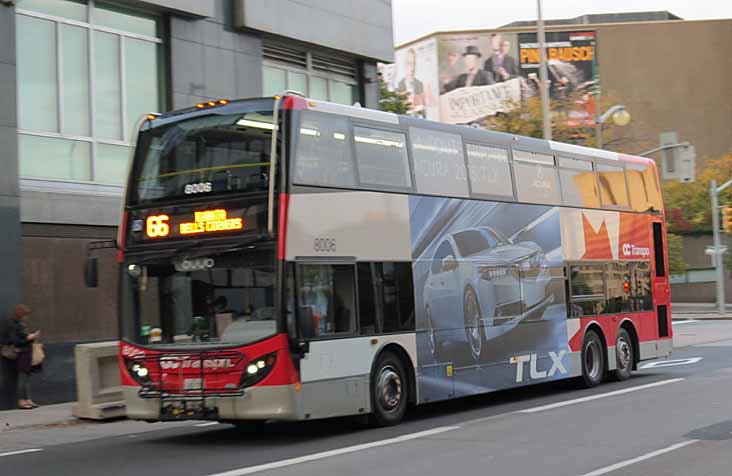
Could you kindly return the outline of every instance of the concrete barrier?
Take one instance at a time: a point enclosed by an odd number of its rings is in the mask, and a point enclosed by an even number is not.
[[[118,352],[118,341],[80,344],[75,347],[75,365],[77,392],[78,401],[72,406],[72,414],[79,418],[100,420],[114,418],[124,417],[126,414],[121,385],[119,368],[117,356]]]

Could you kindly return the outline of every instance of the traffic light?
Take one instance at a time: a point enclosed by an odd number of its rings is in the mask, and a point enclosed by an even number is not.
[[[722,210],[723,214],[722,223],[722,227],[725,233],[729,234],[732,233],[732,207],[723,207]]]

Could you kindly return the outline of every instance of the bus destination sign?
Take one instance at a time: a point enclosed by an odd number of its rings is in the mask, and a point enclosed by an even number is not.
[[[202,210],[176,215],[162,213],[150,215],[145,219],[144,234],[144,239],[161,239],[193,236],[223,234],[227,232],[232,232],[244,230],[245,226],[243,215],[244,210],[228,210],[219,207],[218,209]]]

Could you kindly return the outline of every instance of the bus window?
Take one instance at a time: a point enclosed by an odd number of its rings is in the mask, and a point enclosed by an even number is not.
[[[527,162],[545,165],[553,166],[555,165],[554,156],[545,154],[523,151],[514,149],[513,154],[514,160],[518,161]]]
[[[406,136],[402,133],[373,129],[362,127],[354,127],[356,154],[360,183],[366,185],[405,188],[411,188],[411,177],[407,155],[406,144]]]
[[[426,194],[459,197],[468,197],[467,174],[461,136],[437,131],[410,127],[410,136],[417,192]]]
[[[632,208],[636,211],[643,212],[653,211],[660,212],[662,209],[662,201],[655,169],[649,165],[630,162],[626,164],[626,171],[628,182]]]
[[[469,176],[472,194],[487,195],[513,198],[513,189],[508,154],[508,150],[495,147],[488,147],[471,144],[466,145],[467,152]]]
[[[358,270],[360,331],[360,335],[371,335],[379,333],[389,333],[415,330],[414,311],[414,298],[411,263],[392,262],[382,263],[358,263]]]
[[[605,268],[604,264],[579,264],[570,266],[570,290],[571,306],[570,317],[578,317],[588,315],[595,315],[605,313],[606,306],[605,291]]]
[[[299,321],[301,328],[301,335],[306,338],[316,338],[330,335],[352,333],[355,326],[354,265],[347,265],[301,264],[298,271],[298,293]]]
[[[598,177],[600,186],[602,206],[619,207],[628,207],[628,198],[624,170],[622,167],[603,164],[597,164]]]
[[[560,157],[559,162],[560,167],[559,174],[563,201],[564,205],[591,208],[600,208],[600,199],[592,162],[588,161],[564,158]]]
[[[631,300],[630,310],[634,312],[641,311],[653,311],[651,284],[650,262],[639,262],[630,263],[629,276],[629,284]]]
[[[520,202],[544,204],[560,204],[561,201],[556,168],[537,165],[529,163],[522,163],[514,162],[513,165],[516,183],[517,197]]]
[[[306,111],[302,111],[299,130],[293,130],[295,149],[295,159],[294,182],[305,185],[317,185],[350,188],[355,188],[356,184],[351,147],[349,127],[347,119],[340,117]]]
[[[142,131],[138,139],[132,182],[131,199],[133,204],[147,204],[155,201],[188,198],[204,192],[206,196],[233,193],[267,191],[272,123],[272,113],[268,111],[196,117]]]

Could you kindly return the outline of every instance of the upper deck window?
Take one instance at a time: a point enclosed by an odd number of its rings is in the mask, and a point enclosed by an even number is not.
[[[600,188],[602,204],[603,206],[620,207],[629,207],[625,175],[623,167],[619,166],[604,164],[597,164],[598,178]]]
[[[362,127],[354,127],[354,138],[360,183],[366,185],[405,188],[410,188],[412,183],[408,160],[405,134],[401,133]]]
[[[131,197],[133,204],[175,198],[186,198],[202,195],[210,196],[225,193],[266,191],[268,185],[269,159],[272,125],[272,112],[267,110],[233,114],[215,114],[195,117],[144,131],[140,134],[136,154],[136,163],[131,184],[132,190]]]
[[[559,157],[558,162],[560,166],[559,173],[562,191],[563,201],[564,205],[591,208],[600,208],[600,201],[595,174],[593,168],[593,163],[590,161]]]
[[[513,189],[508,154],[508,150],[495,147],[489,147],[471,144],[466,144],[471,190],[473,194],[490,195],[513,198]]]
[[[648,164],[628,162],[626,165],[626,170],[632,207],[634,211],[643,212],[654,211],[659,212],[663,209],[661,192],[659,188],[659,184],[655,168]]]
[[[299,130],[293,131],[295,154],[294,182],[303,184],[353,188],[356,184],[351,145],[351,134],[349,128],[349,123],[346,118],[312,112],[302,111]]]
[[[532,163],[523,163],[515,161],[513,164],[514,175],[516,182],[517,197],[519,202],[546,204],[561,204],[561,198],[556,168]]]
[[[467,174],[461,136],[459,135],[418,128],[410,126],[410,135],[417,191],[424,194],[460,197],[469,197],[468,191]]]

